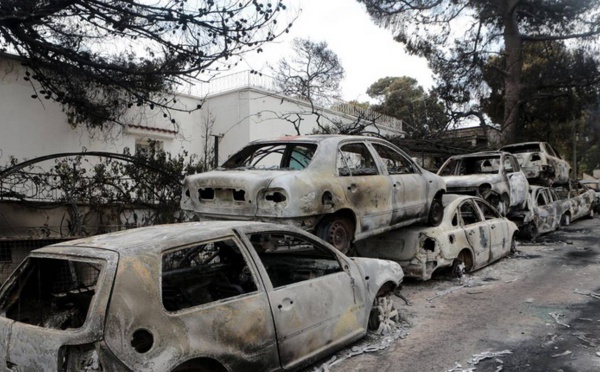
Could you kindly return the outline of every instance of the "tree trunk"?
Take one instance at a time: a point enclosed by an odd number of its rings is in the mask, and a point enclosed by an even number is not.
[[[516,132],[518,124],[521,86],[521,74],[522,66],[521,53],[522,43],[518,26],[517,17],[515,9],[519,0],[501,0],[504,29],[504,36],[506,60],[504,83],[504,112],[501,130],[502,144],[514,143],[516,139]]]

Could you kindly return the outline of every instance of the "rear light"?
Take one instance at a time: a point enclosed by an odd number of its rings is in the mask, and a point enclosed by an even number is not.
[[[277,211],[282,211],[288,204],[289,196],[285,190],[280,188],[275,188],[271,189],[266,189],[261,191],[258,196],[258,213],[270,215]]]

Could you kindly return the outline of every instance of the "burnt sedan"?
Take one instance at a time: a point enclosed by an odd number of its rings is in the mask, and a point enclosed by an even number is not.
[[[510,214],[509,218],[519,226],[519,236],[526,239],[535,239],[538,235],[550,232],[559,229],[564,210],[564,202],[558,196],[553,188],[540,186],[530,186],[528,200],[526,208]]]
[[[557,153],[549,143],[543,142],[526,142],[507,145],[499,149],[514,154],[528,179],[543,186],[550,186],[553,184],[564,184],[568,183],[571,170],[571,166]]]
[[[406,276],[426,280],[430,279],[435,271],[450,267],[455,275],[476,270],[502,258],[515,250],[515,235],[518,228],[513,222],[502,216],[487,202],[479,197],[454,195],[444,195],[445,210],[442,224],[436,227],[410,227],[357,242],[356,249],[360,255],[388,259],[400,263]]]
[[[294,225],[316,234],[343,252],[348,250],[353,240],[360,240],[392,229],[417,223],[439,224],[443,212],[441,198],[446,188],[442,178],[421,168],[404,152],[389,142],[373,137],[332,135],[316,135],[254,141],[235,154],[216,170],[185,177],[181,209],[193,211],[202,219],[230,219],[263,221]]]
[[[156,226],[97,236],[49,246],[32,252],[0,289],[0,370],[39,371],[267,371],[298,368],[364,336],[368,328],[379,329],[386,326],[397,313],[390,305],[389,293],[398,287],[403,277],[401,267],[395,262],[363,258],[349,259],[328,244],[297,228],[249,222],[202,222]]]
[[[465,194],[479,196],[491,203],[502,215],[506,215],[509,211],[524,207],[526,202],[529,184],[515,157],[511,153],[496,151],[488,151],[450,157],[441,167],[438,172],[446,181],[448,193]]]

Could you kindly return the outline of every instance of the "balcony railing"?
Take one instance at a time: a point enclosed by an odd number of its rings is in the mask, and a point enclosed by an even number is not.
[[[209,83],[201,84],[191,87],[190,94],[202,97],[218,94],[237,89],[248,87],[263,89],[274,93],[278,93],[278,89],[274,78],[270,76],[250,71],[239,72],[212,79]],[[387,127],[395,131],[402,131],[402,120],[376,112],[370,109],[363,109],[345,101],[340,100],[336,100],[328,107],[324,107],[341,113],[365,120],[371,121],[377,125],[383,127]]]

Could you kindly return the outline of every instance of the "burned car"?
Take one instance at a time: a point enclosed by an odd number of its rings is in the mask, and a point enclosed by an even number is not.
[[[595,195],[594,210],[595,213],[600,213],[600,180],[590,179],[585,179],[579,181],[580,184],[594,191]]]
[[[551,145],[545,142],[527,142],[503,146],[500,150],[514,154],[528,179],[543,186],[550,186],[553,184],[565,184],[569,182],[571,167],[568,162],[562,159],[558,153],[553,149]]]
[[[588,188],[577,181],[573,181],[569,186],[558,186],[554,188],[556,192],[563,204],[563,214],[561,223],[563,226],[567,226],[572,222],[585,216],[592,218],[594,215],[596,196],[594,190]]]
[[[364,336],[367,330],[390,326],[389,321],[398,314],[390,304],[389,293],[399,286],[403,274],[400,266],[395,262],[366,258],[349,259],[327,243],[297,228],[249,222],[199,222],[148,227],[91,237],[53,245],[33,251],[16,270],[0,289],[0,354],[3,370],[38,371],[209,371],[267,371],[298,368]]]
[[[506,215],[509,211],[524,207],[526,202],[529,184],[515,157],[510,153],[498,151],[488,151],[450,157],[438,170],[438,175],[443,176],[446,182],[448,193],[465,194],[479,196],[491,203],[502,215]]]
[[[454,274],[459,275],[464,271],[469,272],[485,266],[509,254],[516,249],[515,236],[518,228],[513,222],[502,216],[487,202],[479,197],[447,194],[443,198],[445,209],[443,221],[438,227],[407,227],[356,243],[356,250],[361,255],[388,259],[400,263],[406,276],[426,280],[430,279],[434,272],[441,269],[451,268]]]
[[[528,199],[526,208],[522,210],[509,214],[509,218],[519,226],[519,236],[526,239],[533,239],[542,234],[557,230],[561,224],[561,219],[563,215],[564,202],[558,196],[553,188],[541,186],[530,186]]]
[[[181,209],[194,211],[201,220],[222,219],[252,220],[293,225],[314,233],[345,253],[353,242],[399,227],[417,223],[438,224],[443,213],[441,198],[446,188],[442,178],[421,168],[406,153],[387,141],[372,137],[333,135],[313,135],[254,141],[232,156],[219,168],[213,171],[185,177]]]

